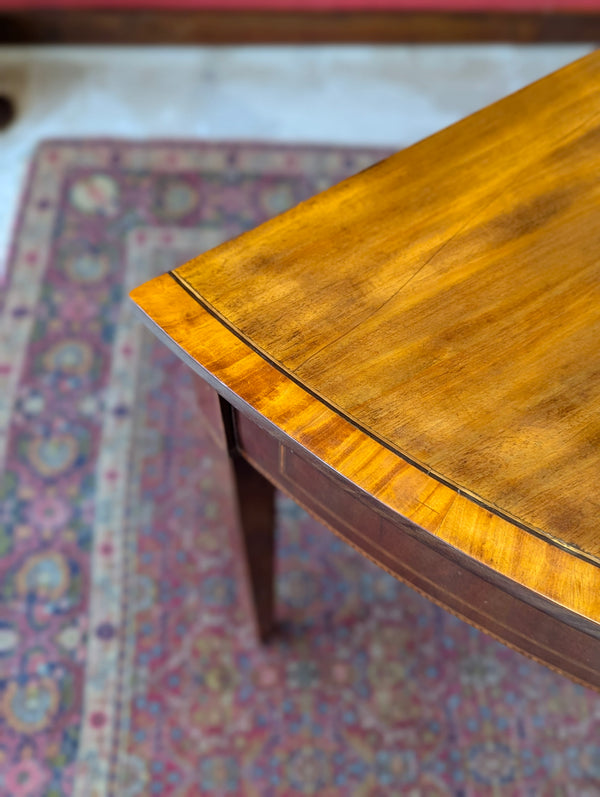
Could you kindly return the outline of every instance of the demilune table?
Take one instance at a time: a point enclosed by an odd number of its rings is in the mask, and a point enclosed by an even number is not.
[[[459,616],[507,644],[586,685],[600,686],[600,55],[595,52],[326,191],[245,234],[134,290],[131,295],[150,327],[198,373],[198,397],[209,423],[228,450],[237,493],[238,521],[232,538],[239,551],[251,611],[259,637],[266,638],[274,625],[274,562],[273,489],[279,487],[368,558]]]

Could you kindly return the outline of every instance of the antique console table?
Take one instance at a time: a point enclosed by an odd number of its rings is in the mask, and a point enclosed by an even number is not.
[[[149,325],[199,374],[198,395],[209,422],[227,444],[237,491],[239,524],[233,537],[240,550],[258,634],[266,637],[273,623],[273,485],[281,488],[362,553],[433,600],[502,641],[589,686],[600,685],[600,55],[595,53],[401,152],[249,232],[134,290],[132,296]]]

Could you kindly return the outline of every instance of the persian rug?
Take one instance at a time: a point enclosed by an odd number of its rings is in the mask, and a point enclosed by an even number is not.
[[[246,229],[381,157],[381,151],[231,144],[61,141],[44,143],[34,157],[16,228],[0,318],[0,792],[3,797],[106,797],[225,795],[256,797],[307,795],[373,797],[600,796],[600,697],[508,649],[441,610],[366,561],[282,496],[278,504],[278,609],[282,631],[270,646],[256,647],[240,604],[226,529],[233,518],[225,464],[198,420],[190,371],[136,322],[127,294],[131,287]]]

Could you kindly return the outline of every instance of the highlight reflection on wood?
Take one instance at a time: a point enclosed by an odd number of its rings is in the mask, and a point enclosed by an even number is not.
[[[600,552],[598,478],[600,474],[600,54],[595,53],[404,151],[278,217],[134,291],[131,295],[150,320],[228,400],[318,473],[337,491],[348,483],[374,513],[397,522],[396,537],[376,523],[359,531],[365,541],[340,532],[367,554],[460,614],[515,646],[589,684],[600,685]],[[429,549],[415,569],[402,560],[402,534]],[[458,566],[443,590],[436,580],[433,552]],[[480,579],[471,598],[455,581],[465,575]],[[280,470],[271,479],[294,494],[294,482]],[[536,609],[528,619],[517,617],[519,605]],[[482,614],[482,594],[498,603]],[[335,520],[308,506],[338,531]]]

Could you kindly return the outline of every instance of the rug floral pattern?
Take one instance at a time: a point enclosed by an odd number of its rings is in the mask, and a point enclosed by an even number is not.
[[[0,794],[4,797],[257,795],[332,795],[435,797],[600,795],[600,698],[493,641],[433,605],[370,564],[281,496],[278,505],[278,607],[282,633],[270,646],[255,646],[240,605],[226,530],[232,513],[224,461],[199,423],[190,372],[140,326],[126,296],[131,287],[252,226],[379,158],[379,151],[227,144],[68,141],[43,144],[34,158],[17,225],[0,315]]]

